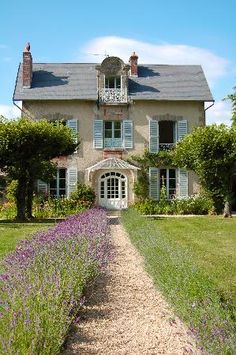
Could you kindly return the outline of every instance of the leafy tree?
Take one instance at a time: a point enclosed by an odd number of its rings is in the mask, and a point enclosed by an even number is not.
[[[230,99],[232,103],[232,126],[236,127],[236,91],[236,87],[234,87],[234,91],[235,91],[233,94],[229,94],[226,98],[226,99]]]
[[[175,151],[175,162],[178,166],[183,167],[189,170],[193,170],[199,177],[201,185],[211,196],[217,213],[221,212],[225,202],[225,216],[231,215],[230,206],[232,199],[232,186],[233,178],[236,173],[236,132],[235,128],[229,128],[222,124],[221,126],[213,125],[196,128],[192,133],[185,136],[183,140],[177,143]]]
[[[17,217],[18,220],[25,220],[32,217],[32,204],[34,183],[36,179],[45,177],[45,175],[51,176],[52,171],[56,168],[49,160],[59,156],[72,154],[76,148],[72,134],[70,129],[62,124],[55,125],[45,120],[33,121],[23,119],[12,121],[1,118],[0,123],[0,169],[8,174],[10,178],[17,181],[16,195]]]

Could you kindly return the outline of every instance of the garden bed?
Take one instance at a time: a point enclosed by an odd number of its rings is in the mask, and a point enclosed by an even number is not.
[[[55,354],[59,352],[72,323],[76,319],[85,287],[106,267],[110,257],[110,243],[109,230],[105,211],[101,209],[92,209],[69,218],[46,231],[36,233],[33,238],[21,241],[14,252],[6,257],[3,262],[4,272],[0,276],[1,281],[0,288],[1,309],[0,326],[0,354],[17,354],[21,355],[30,354]]]

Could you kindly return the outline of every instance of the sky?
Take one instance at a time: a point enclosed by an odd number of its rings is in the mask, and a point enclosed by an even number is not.
[[[231,105],[230,100],[223,100],[228,94],[233,93],[233,88],[236,84],[236,44],[235,40],[236,26],[235,16],[236,10],[236,0],[199,0],[195,1],[187,0],[174,0],[162,1],[158,0],[114,1],[49,0],[31,1],[2,0],[0,7],[1,20],[0,33],[0,115],[10,118],[19,117],[19,110],[13,105],[12,100],[16,76],[19,64],[22,60],[22,53],[26,43],[30,42],[33,61],[40,63],[100,62],[108,55],[119,56],[126,64],[133,50],[139,55],[139,63],[154,64],[197,64],[202,66],[210,88],[215,101],[214,105],[206,111],[207,124],[216,123],[230,124],[231,114]],[[211,105],[207,102],[206,107]]]

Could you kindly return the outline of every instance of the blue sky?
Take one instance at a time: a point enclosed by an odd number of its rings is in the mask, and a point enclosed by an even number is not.
[[[31,53],[35,62],[101,62],[106,54],[120,56],[126,63],[134,49],[139,56],[139,63],[182,64],[201,64],[203,68],[213,95],[216,101],[214,106],[207,111],[207,123],[230,123],[231,109],[230,102],[221,101],[226,95],[233,92],[233,88],[236,84],[236,45],[235,41],[236,25],[235,17],[236,9],[236,0],[227,0],[223,2],[218,0],[204,0],[193,1],[189,0],[169,1],[148,0],[144,1],[84,1],[78,0],[62,1],[43,1],[37,2],[25,0],[20,2],[2,0],[1,5],[0,52],[0,113],[8,117],[15,117],[18,113],[12,104],[12,97],[18,65],[22,58],[22,51],[27,41],[31,42]]]

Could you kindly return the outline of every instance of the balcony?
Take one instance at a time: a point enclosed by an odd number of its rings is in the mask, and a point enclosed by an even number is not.
[[[122,148],[123,146],[123,142],[121,138],[104,138],[104,148]]]
[[[175,144],[176,143],[159,143],[159,150],[162,151],[168,151],[174,148]]]
[[[99,92],[99,100],[101,103],[110,104],[114,104],[127,103],[128,100],[127,95],[127,90],[123,89],[111,88],[113,89],[107,88],[103,89],[100,89]]]

